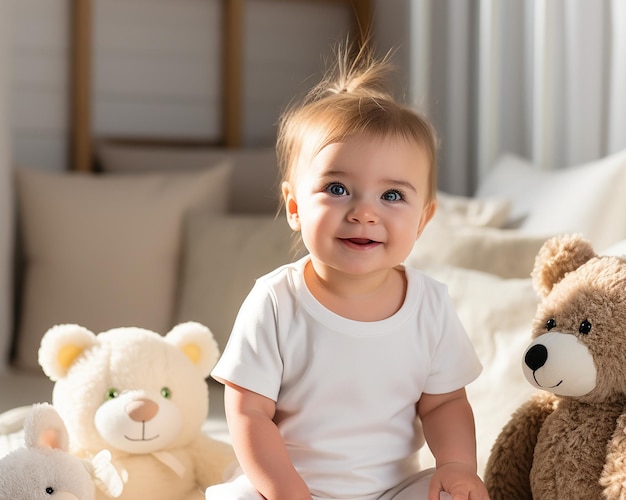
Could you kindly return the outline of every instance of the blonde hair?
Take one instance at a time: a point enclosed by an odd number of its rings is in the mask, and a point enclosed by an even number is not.
[[[396,137],[412,141],[424,149],[429,163],[429,186],[427,202],[435,199],[437,182],[436,169],[436,157],[437,141],[434,129],[428,120],[416,111],[395,100],[387,88],[386,78],[392,67],[388,57],[376,60],[369,49],[364,46],[352,58],[349,46],[338,47],[336,60],[318,84],[310,90],[301,102],[291,105],[282,115],[279,122],[276,150],[282,181],[291,182],[301,159],[311,159],[329,144],[339,142],[355,135],[369,134],[381,137]]]

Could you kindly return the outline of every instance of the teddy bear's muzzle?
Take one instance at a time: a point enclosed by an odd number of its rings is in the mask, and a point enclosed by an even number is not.
[[[573,335],[559,332],[549,332],[536,338],[527,349],[523,358],[523,369],[525,377],[534,386],[561,396],[579,397],[587,394],[595,388],[597,372],[592,355],[585,345]]]

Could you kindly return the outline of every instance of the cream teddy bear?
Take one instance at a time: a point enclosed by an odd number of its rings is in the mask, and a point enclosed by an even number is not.
[[[223,480],[224,471],[235,458],[231,446],[210,438],[202,432],[202,425],[208,413],[209,395],[206,380],[219,355],[217,344],[208,328],[197,323],[191,322],[178,325],[165,336],[137,327],[116,328],[96,335],[84,327],[69,324],[54,326],[43,336],[39,352],[39,364],[54,383],[52,402],[68,427],[72,454],[88,459],[105,449],[110,451],[113,464],[125,482],[121,499],[181,500],[202,499],[205,487]],[[98,493],[98,498],[107,498],[104,494]]]

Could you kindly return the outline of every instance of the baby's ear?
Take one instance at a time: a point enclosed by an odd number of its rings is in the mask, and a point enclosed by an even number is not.
[[[208,377],[212,369],[216,364],[220,354],[218,345],[212,333],[208,327],[196,322],[187,322],[176,325],[165,337],[166,341],[178,347],[199,369],[204,377]]]
[[[438,205],[436,200],[432,200],[426,203],[424,207],[421,215],[417,234],[415,239],[419,238],[427,224],[431,221],[435,214],[437,209]]]
[[[72,324],[55,325],[47,331],[42,338],[38,355],[39,363],[45,373],[52,381],[56,381],[66,376],[70,368],[82,354],[85,351],[93,346],[96,342],[96,335],[82,326]]]
[[[287,221],[289,225],[293,231],[300,231],[300,222],[298,210],[298,205],[291,185],[287,182],[283,182],[282,187],[283,200],[284,202]]]

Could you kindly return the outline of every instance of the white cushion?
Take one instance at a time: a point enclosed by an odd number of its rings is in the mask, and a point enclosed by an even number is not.
[[[596,248],[604,248],[626,237],[626,150],[599,160],[568,168],[548,171],[540,170],[527,161],[510,155],[502,157],[481,184],[475,194],[479,197],[504,197],[511,201],[510,222],[526,233],[543,236],[550,236],[561,233],[580,233],[592,242]]]
[[[114,327],[137,326],[160,332],[167,332],[173,324],[175,300],[178,278],[183,216],[190,208],[201,207],[208,211],[222,212],[226,211],[230,166],[221,165],[198,173],[172,174],[109,175],[52,173],[21,168],[17,170],[18,199],[25,265],[15,364],[21,367],[38,369],[37,354],[41,337],[49,327],[61,323],[78,323],[96,332]]]
[[[531,325],[539,299],[532,287],[531,279],[504,279],[482,272],[448,266],[426,268],[428,274],[447,284],[458,314],[472,341],[483,366],[483,371],[477,380],[467,387],[468,398],[473,408],[476,422],[477,451],[479,472],[483,472],[493,443],[515,409],[535,393],[535,389],[526,381],[521,368],[524,351],[531,340]],[[434,460],[425,446],[420,452],[420,463],[424,466],[434,466]]]
[[[193,320],[205,324],[212,330],[221,349],[225,347],[236,315],[243,301],[252,287],[256,278],[302,255],[296,244],[298,241],[283,216],[277,217],[266,215],[230,215],[222,216],[198,212],[189,214],[186,220],[185,229],[181,284],[177,313],[177,322]]]
[[[626,259],[626,239],[625,239],[615,243],[614,244],[598,253],[602,255],[607,255],[625,257]]]

